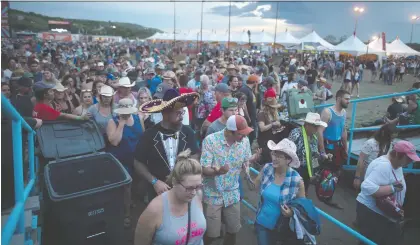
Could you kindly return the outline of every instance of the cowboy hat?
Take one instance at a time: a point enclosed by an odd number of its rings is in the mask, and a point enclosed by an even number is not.
[[[62,83],[57,83],[53,88],[53,90],[55,90],[59,92],[63,92],[67,90],[68,89],[61,84]]]
[[[114,111],[115,114],[132,114],[138,111],[137,110],[136,108],[135,108],[133,100],[129,98],[125,98],[120,100],[116,106],[116,108]]]
[[[268,141],[267,146],[271,151],[279,151],[284,153],[288,155],[292,160],[289,166],[293,168],[299,168],[300,164],[300,162],[297,155],[296,156],[296,151],[297,147],[296,147],[295,143],[286,138],[282,140],[277,144],[271,140]]]
[[[195,92],[187,93],[180,95],[178,91],[174,89],[168,89],[165,93],[162,99],[158,99],[147,102],[140,106],[139,111],[145,113],[159,113],[166,109],[179,109],[191,105],[195,100],[199,98],[199,94]]]
[[[172,80],[170,79],[176,78],[176,74],[172,71],[167,71],[163,74],[162,78],[165,79]]]
[[[133,87],[135,84],[135,82],[131,83],[130,79],[127,77],[123,77],[119,79],[118,87],[119,86],[120,87]]]
[[[113,88],[107,85],[103,85],[100,89],[99,94],[103,96],[107,96],[109,97],[114,95],[114,91]]]
[[[303,119],[299,120],[316,126],[323,126],[324,128],[328,126],[328,124],[322,121],[319,114],[317,113],[308,112],[305,119]]]

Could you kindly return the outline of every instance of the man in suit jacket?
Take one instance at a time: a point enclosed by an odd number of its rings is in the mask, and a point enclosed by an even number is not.
[[[174,168],[178,154],[186,149],[190,149],[194,157],[198,159],[199,150],[194,131],[188,126],[182,124],[183,117],[186,116],[183,108],[193,103],[199,96],[197,93],[189,93],[181,95],[175,89],[171,89],[164,93],[163,100],[153,100],[142,105],[139,110],[144,113],[162,113],[163,120],[151,128],[147,129],[141,138],[137,146],[134,165],[136,172],[150,183],[151,187],[149,193],[149,198],[152,198],[163,193],[171,188],[165,183],[167,177]]]

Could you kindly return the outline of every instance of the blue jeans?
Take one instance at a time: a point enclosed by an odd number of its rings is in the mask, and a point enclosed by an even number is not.
[[[257,223],[255,223],[255,227],[257,238],[257,244],[260,245],[271,245],[276,244],[276,230],[272,230],[268,229]]]

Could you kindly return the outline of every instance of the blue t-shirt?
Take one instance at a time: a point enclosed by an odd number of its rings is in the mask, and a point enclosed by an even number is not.
[[[256,218],[256,222],[261,225],[268,229],[273,230],[275,227],[280,216],[280,195],[281,191],[279,185],[272,183],[263,190],[262,196],[263,200],[262,204],[261,209]]]

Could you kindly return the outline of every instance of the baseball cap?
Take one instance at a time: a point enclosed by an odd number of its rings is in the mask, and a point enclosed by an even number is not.
[[[254,83],[258,83],[259,81],[259,77],[255,75],[250,75],[247,80],[247,83],[251,84]]]
[[[300,79],[298,82],[299,85],[304,86],[308,86],[308,82],[306,80]]]
[[[264,94],[264,98],[276,98],[276,93],[274,89],[268,89]]]
[[[155,98],[159,99],[163,99],[164,95],[169,89],[174,89],[171,86],[166,83],[161,83],[157,86],[156,91],[156,93],[152,96]]]
[[[223,98],[223,99],[221,103],[221,107],[225,109],[227,108],[236,107],[238,106],[238,100],[239,99],[230,97],[227,97]]]
[[[216,85],[215,90],[215,91],[223,93],[228,93],[230,92],[229,87],[227,84],[223,83],[220,83]]]
[[[265,82],[272,85],[277,84],[277,82],[273,77],[269,76],[265,78]]]
[[[17,82],[18,85],[24,87],[31,87],[32,85],[32,79],[27,77],[21,77]]]
[[[395,151],[399,153],[403,153],[407,155],[412,161],[416,162],[420,162],[420,157],[417,155],[415,146],[410,142],[402,140],[401,140],[394,144],[393,149]]]
[[[243,117],[239,115],[233,115],[229,117],[226,124],[226,129],[231,131],[235,131],[243,135],[247,135],[253,131],[255,129],[250,128],[247,123],[244,117]]]
[[[195,70],[195,75],[201,75],[199,76],[203,75],[203,74],[202,70],[197,70],[196,72]]]
[[[38,82],[33,85],[33,90],[35,91],[39,91],[44,90],[51,89],[55,86],[51,84],[47,84],[43,82]]]

